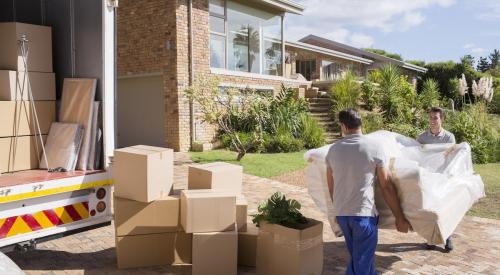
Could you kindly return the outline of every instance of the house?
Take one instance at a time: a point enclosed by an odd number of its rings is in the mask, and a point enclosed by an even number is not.
[[[351,55],[370,61],[366,66],[354,67],[353,72],[358,75],[363,76],[368,76],[369,71],[377,69],[386,64],[392,64],[398,66],[403,74],[407,76],[409,81],[412,82],[416,80],[418,74],[425,73],[428,69],[418,66],[399,60],[394,59],[357,48],[318,36],[314,35],[309,35],[299,40],[301,43]],[[320,80],[331,80],[331,74],[328,73],[330,70],[324,66],[319,66]],[[338,73],[333,73],[333,80]],[[338,71],[338,69],[332,68],[333,72]],[[326,70],[327,74],[324,75]]]
[[[193,142],[201,143],[209,150],[214,134],[214,128],[204,124],[193,114],[197,111],[186,99],[184,91],[200,74],[220,76],[222,86],[246,87],[265,92],[278,92],[282,83],[287,86],[310,85],[310,81],[285,77],[284,43],[283,28],[284,17],[286,13],[302,14],[304,7],[289,0],[251,0],[247,1],[229,0],[146,0],[142,1],[122,0],[119,5],[117,22],[118,34],[118,90],[117,95],[118,147],[141,143],[169,147],[179,151],[188,151]]]
[[[203,145],[204,149],[210,149],[215,133],[214,127],[205,124],[196,117],[196,107],[185,98],[184,91],[201,75],[218,76],[221,80],[220,87],[252,88],[258,92],[277,94],[282,84],[288,87],[330,85],[348,68],[360,77],[366,77],[369,71],[385,63],[395,63],[414,74],[425,69],[416,66],[370,53],[329,40],[310,35],[298,42],[286,41],[284,35],[284,17],[288,14],[302,14],[304,7],[290,0],[146,0],[142,1],[122,0],[118,9],[117,22],[118,39],[117,142],[119,147],[140,144],[166,146],[178,151],[188,151],[194,143]]]

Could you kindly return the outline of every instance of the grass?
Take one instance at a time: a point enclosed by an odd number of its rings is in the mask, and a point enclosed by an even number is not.
[[[305,168],[306,164],[303,158],[304,151],[299,152],[287,153],[259,154],[254,154],[250,153],[246,154],[240,162],[236,161],[237,153],[226,150],[212,150],[214,151],[198,152],[191,152],[191,158],[194,162],[201,163],[206,163],[220,161],[242,165],[245,173],[261,177],[268,178],[281,175],[286,173]]]
[[[468,213],[470,215],[488,218],[496,219],[500,219],[500,163],[492,163],[488,164],[482,164],[474,165],[474,169],[476,173],[480,174],[484,182],[485,188],[486,197],[482,199],[477,203],[474,206]]]

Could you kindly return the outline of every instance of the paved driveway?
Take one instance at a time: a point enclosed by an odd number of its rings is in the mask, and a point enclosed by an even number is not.
[[[385,274],[500,274],[500,221],[470,217],[466,217],[459,226],[455,233],[455,251],[445,254],[443,250],[430,251],[424,250],[423,239],[414,233],[402,234],[392,231],[381,230],[379,237],[379,244],[377,250],[376,264],[379,272]],[[114,234],[112,226],[93,230],[39,244],[38,249],[23,254],[17,253],[7,254],[28,274],[173,274],[190,274],[190,266],[144,268],[123,271],[116,269],[116,259],[114,247]],[[249,209],[254,211],[259,203],[275,191],[279,190],[302,202],[304,215],[326,221],[325,217],[316,207],[308,195],[306,188],[285,184],[280,182],[248,175],[245,175],[243,191],[249,203]],[[329,227],[325,225],[324,236],[324,274],[343,274],[348,256],[342,238],[335,238]],[[187,166],[178,164],[175,168],[176,189],[180,189],[186,186]],[[239,274],[254,274],[254,269],[240,269]]]

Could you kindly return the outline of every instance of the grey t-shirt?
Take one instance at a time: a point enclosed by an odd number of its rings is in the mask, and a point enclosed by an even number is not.
[[[432,134],[431,130],[429,129],[418,136],[417,141],[422,144],[429,144],[450,143],[456,143],[454,134],[444,129],[440,129],[442,130],[436,135]]]
[[[325,160],[333,172],[334,184],[333,200],[334,208],[334,212],[336,216],[376,216],[378,213],[375,206],[374,191],[376,176],[376,166],[387,167],[387,161],[382,147],[378,142],[367,136],[355,134],[356,135],[349,135],[338,141],[331,146]]]

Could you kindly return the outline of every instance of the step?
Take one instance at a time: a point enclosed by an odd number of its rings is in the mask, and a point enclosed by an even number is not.
[[[310,115],[313,117],[317,118],[321,117],[325,117],[333,119],[333,117],[331,113],[327,112],[310,112]]]
[[[330,103],[322,102],[318,102],[320,103],[309,103],[309,108],[326,108],[331,109],[332,104]]]
[[[309,98],[306,100],[310,103],[330,103],[331,105],[331,99],[327,97],[317,97],[313,98]]]

